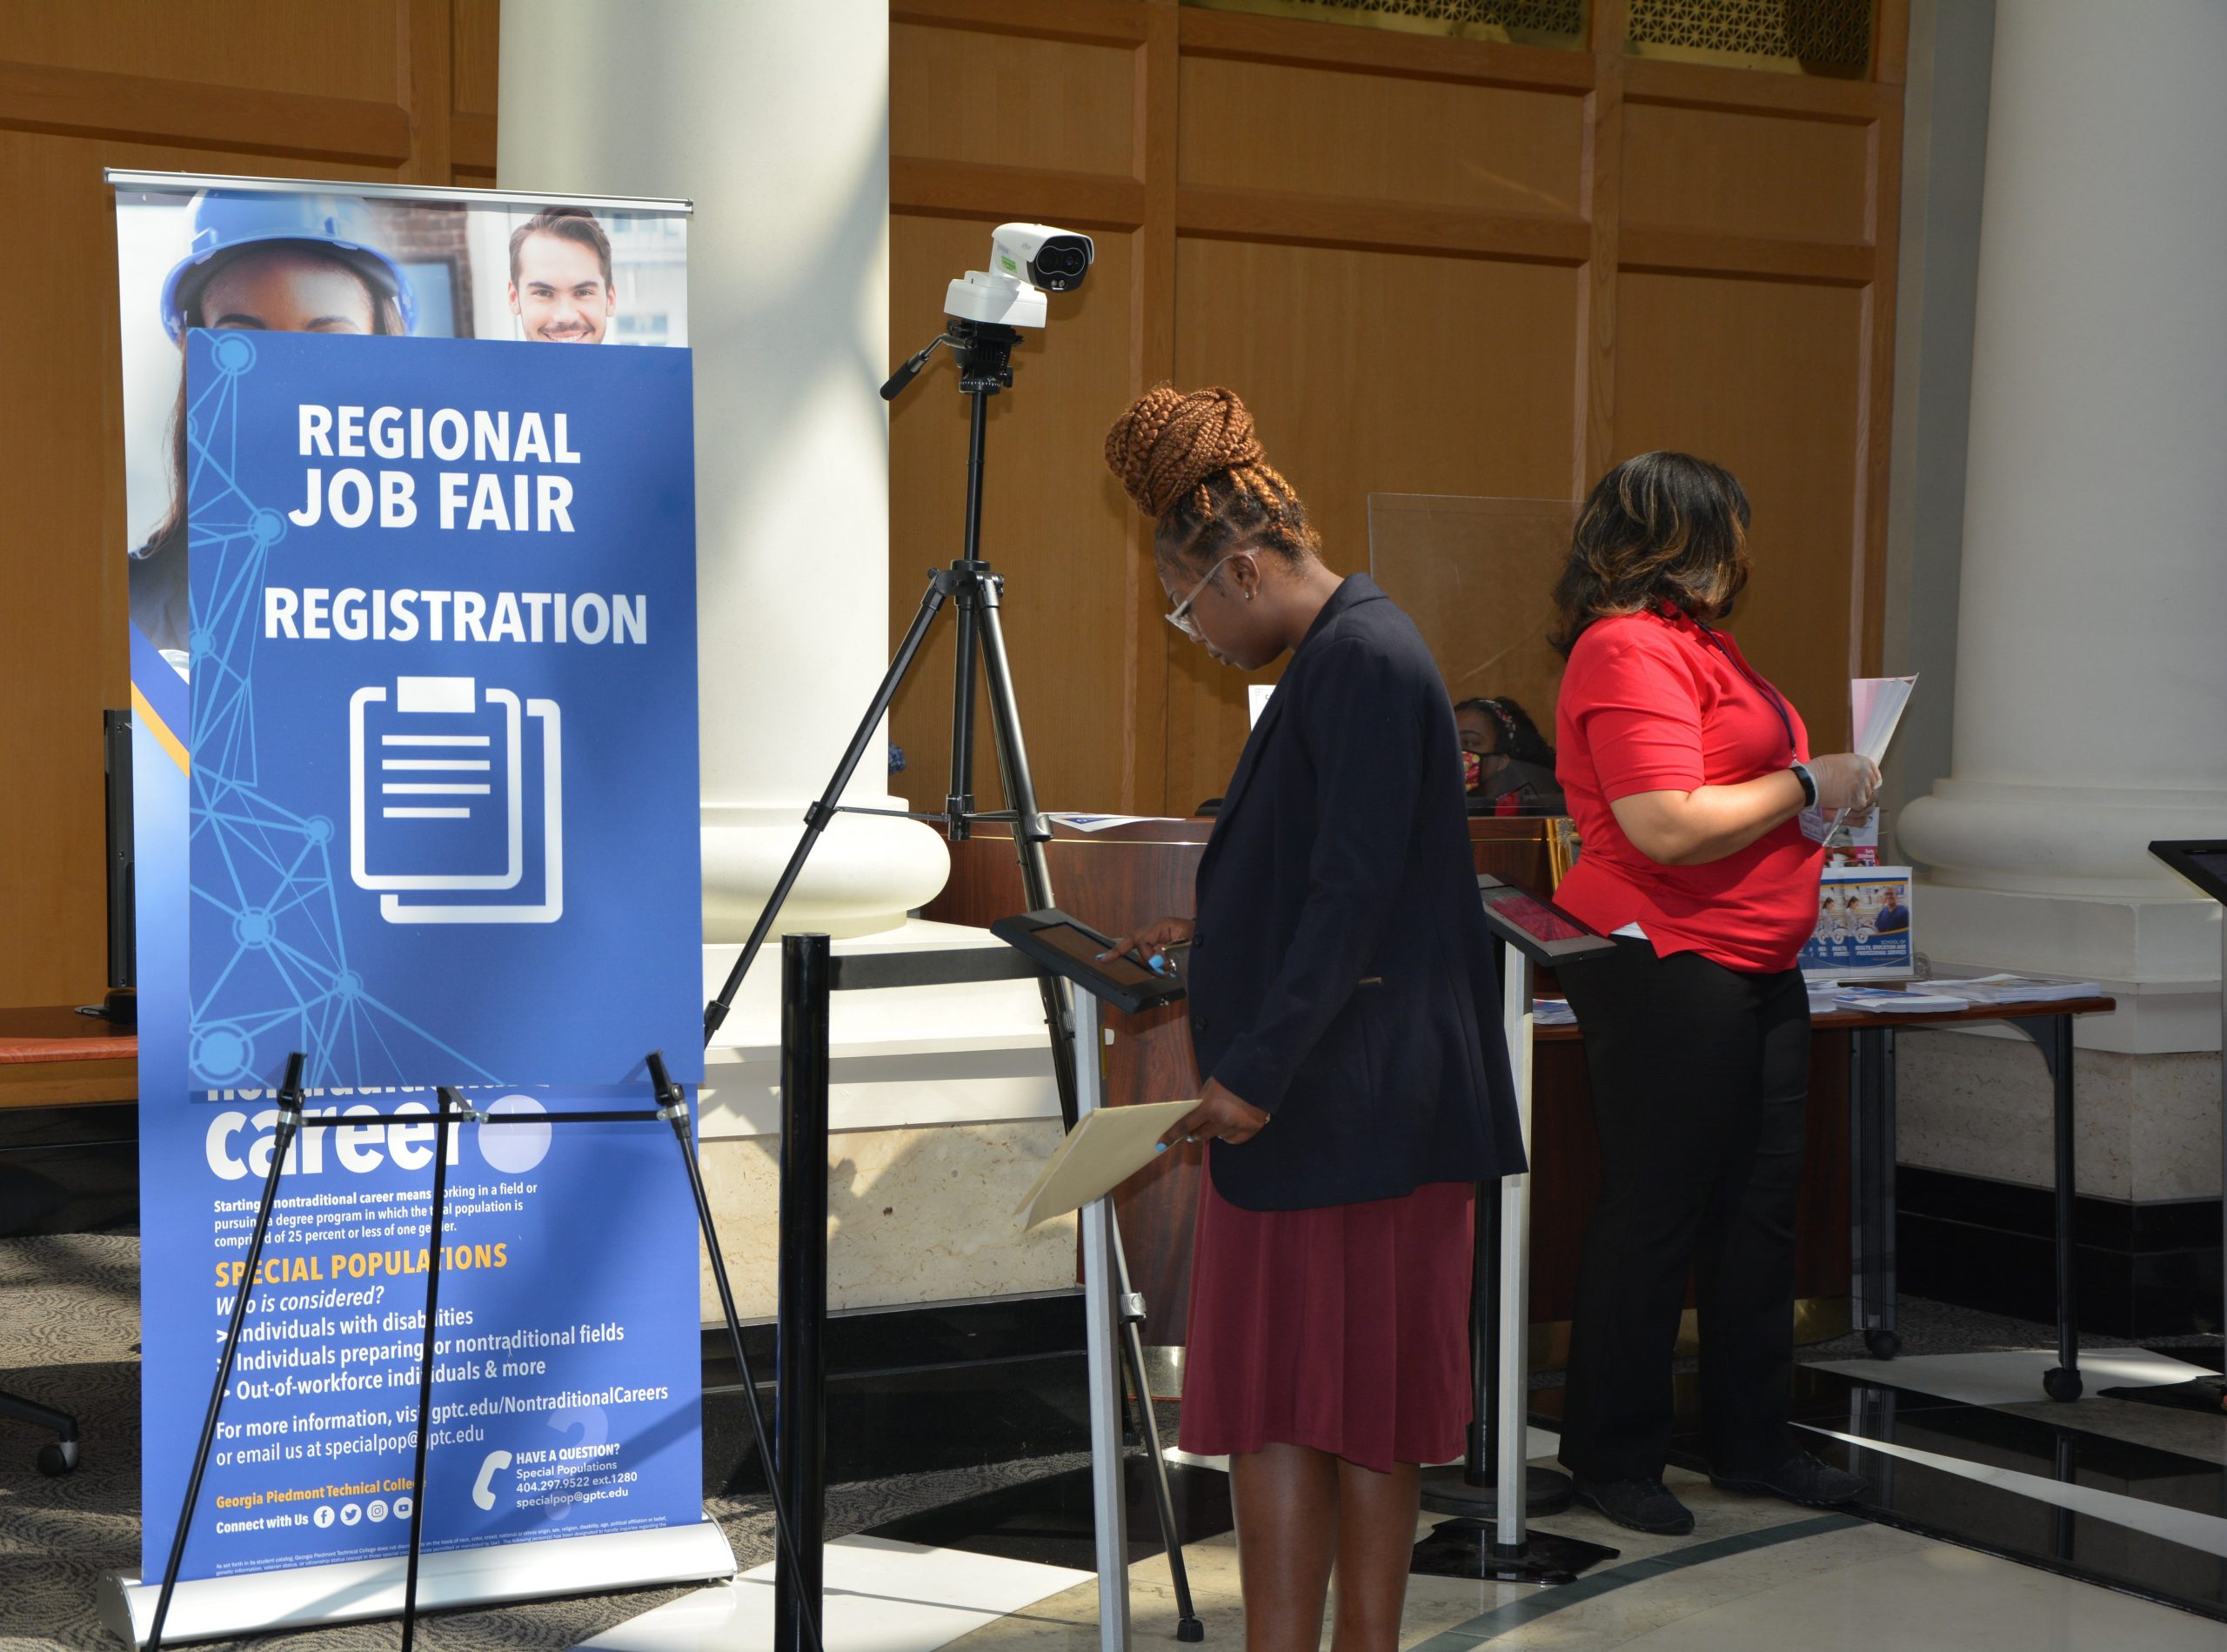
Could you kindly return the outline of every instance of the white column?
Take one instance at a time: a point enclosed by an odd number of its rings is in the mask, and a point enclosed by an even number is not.
[[[875,389],[886,371],[888,252],[887,8],[882,0],[813,0],[807,4],[698,0],[506,0],[502,18],[498,171],[503,188],[691,198],[688,338],[694,354],[706,940],[740,941],[801,833],[803,808],[825,786],[887,661],[887,422]],[[827,832],[784,913],[782,927],[859,934],[893,927],[943,886],[949,857],[938,834],[918,823],[845,816]],[[904,807],[886,794],[886,746],[878,742],[859,768],[846,800],[872,806]]]
[[[1920,947],[1937,960],[2070,972],[2104,980],[2131,1007],[2091,1034],[2101,1047],[2142,1052],[2217,1048],[2218,912],[2146,854],[2150,839],[2227,833],[2227,515],[2217,500],[2227,415],[2227,312],[2216,276],[2227,266],[2227,190],[2217,186],[2217,157],[2227,155],[2227,8],[2215,0],[2152,0],[2131,9],[2078,0],[1999,0],[1987,140],[1959,616],[1952,776],[1902,814],[1899,838],[1932,874],[1917,906]]]

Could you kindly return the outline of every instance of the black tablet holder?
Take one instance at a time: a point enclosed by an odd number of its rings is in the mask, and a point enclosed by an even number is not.
[[[474,1109],[453,1087],[438,1087],[424,1341],[421,1352],[414,1465],[400,1642],[402,1652],[414,1649],[439,1289],[443,1271],[443,1231],[450,1133],[461,1124],[564,1126],[585,1124],[664,1123],[672,1128],[692,1193],[756,1445],[772,1498],[779,1555],[800,1575],[794,1525],[766,1428],[693,1139],[685,1091],[667,1074],[661,1051],[644,1058],[652,1101],[650,1107],[559,1109],[518,1114],[488,1114]],[[304,1053],[290,1053],[276,1101],[271,1160],[204,1420],[193,1458],[144,1649],[158,1652],[264,1246],[284,1168],[302,1129],[425,1126],[425,1114],[351,1112],[311,1117],[304,1113]],[[799,1607],[807,1641],[784,1652],[818,1652],[822,1646],[817,1616],[810,1607]]]

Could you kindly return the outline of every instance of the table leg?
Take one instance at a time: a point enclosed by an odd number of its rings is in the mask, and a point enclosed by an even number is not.
[[[1892,1252],[1895,1227],[1893,1160],[1894,1136],[1891,1028],[1859,1028],[1850,1033],[1852,1174],[1851,1227],[1855,1265],[1856,1321],[1874,1358],[1892,1359],[1900,1350],[1900,1340],[1896,1329],[1896,1283]]]
[[[2044,1374],[2043,1387],[2050,1398],[2067,1401],[2079,1398],[2083,1388],[2077,1364],[2077,1316],[2075,1274],[2076,1123],[2073,1020],[2069,1013],[2009,1020],[2005,1024],[2029,1038],[2040,1052],[2052,1080],[2055,1153],[2055,1221],[2054,1250],[2057,1308],[2058,1364]]]
[[[1883,1027],[1876,1033],[1872,1080],[1874,1087],[1878,1147],[1878,1191],[1879,1229],[1876,1267],[1879,1279],[1877,1308],[1879,1321],[1878,1344],[1873,1350],[1877,1358],[1892,1359],[1903,1347],[1898,1330],[1897,1207],[1896,1171],[1898,1145],[1896,1109],[1896,1035],[1893,1027]]]
[[[2053,1400],[2068,1401],[2079,1397],[2083,1386],[2077,1366],[2077,1314],[2075,1274],[2075,1100],[2073,1027],[2070,1014],[2046,1017],[2043,1050],[2052,1077],[2056,1152],[2056,1223],[2055,1243],[2059,1366],[2045,1374],[2044,1389]]]

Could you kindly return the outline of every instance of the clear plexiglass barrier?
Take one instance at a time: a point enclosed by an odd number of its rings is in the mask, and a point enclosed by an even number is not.
[[[1377,493],[1368,498],[1371,572],[1379,585],[1414,619],[1435,659],[1454,701],[1486,698],[1519,704],[1550,746],[1554,739],[1554,709],[1563,663],[1548,641],[1554,617],[1550,593],[1568,550],[1578,506],[1571,500]],[[1518,806],[1523,813],[1562,813],[1558,800],[1526,797]]]

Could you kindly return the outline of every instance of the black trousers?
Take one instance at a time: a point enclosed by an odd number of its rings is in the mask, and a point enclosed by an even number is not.
[[[1582,1480],[1610,1481],[1660,1476],[1674,1421],[1671,1367],[1689,1269],[1697,1287],[1705,1450],[1715,1471],[1743,1475],[1776,1466],[1796,1449],[1787,1421],[1792,1359],[1795,1221],[1803,1160],[1803,1122],[1810,1045],[1808,1000],[1799,971],[1758,974],[1729,969],[1690,953],[1658,958],[1646,941],[1620,939],[1615,953],[1564,969],[1561,981],[1582,1031],[1603,1167],[1602,1194],[1584,1242],[1572,1336],[1561,1459]]]

